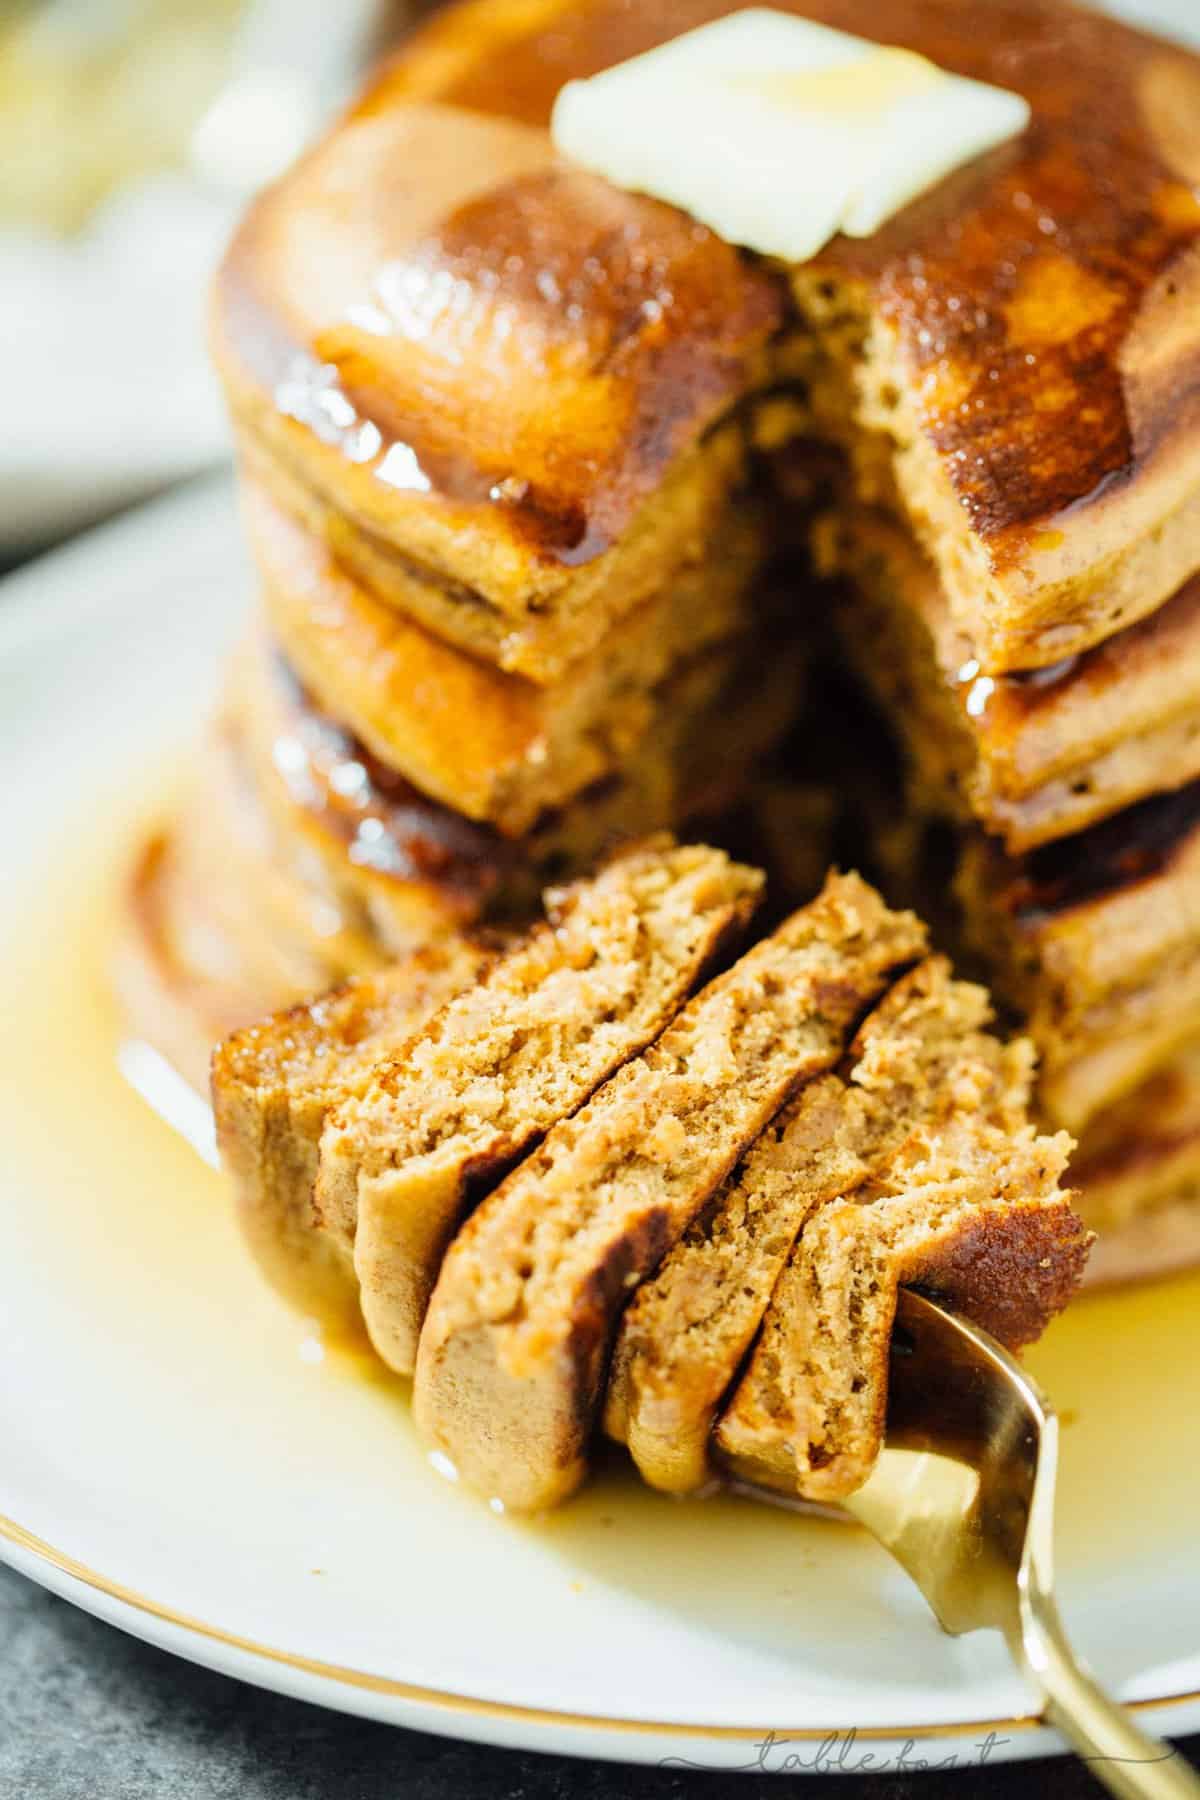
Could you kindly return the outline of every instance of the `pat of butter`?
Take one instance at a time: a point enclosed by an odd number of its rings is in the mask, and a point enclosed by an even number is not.
[[[882,46],[765,7],[729,15],[587,80],[568,83],[557,97],[551,127],[556,144],[566,155],[621,186],[647,193],[681,207],[729,241],[795,262],[809,259],[837,232],[866,237],[903,206],[961,165],[1026,128],[1030,114],[1023,97],[953,75],[909,51]]]

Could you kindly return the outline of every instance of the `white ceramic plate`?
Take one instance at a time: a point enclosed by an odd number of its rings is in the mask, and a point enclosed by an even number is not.
[[[646,1493],[615,1467],[560,1513],[535,1524],[499,1518],[433,1473],[410,1434],[403,1386],[331,1352],[261,1287],[238,1245],[219,1180],[121,1081],[114,1064],[117,1028],[103,980],[116,880],[139,816],[158,800],[205,703],[249,592],[227,487],[211,482],[169,498],[35,566],[0,589],[0,948],[0,1515],[0,1555],[58,1592],[143,1637],[250,1681],[386,1720],[490,1740],[634,1759],[803,1767],[891,1758],[911,1736],[910,1758],[959,1759],[1031,1753],[1054,1746],[1028,1719],[1031,1701],[996,1640],[944,1638],[905,1579],[855,1530],[725,1500],[680,1505]],[[1195,1529],[1200,1381],[1193,1344],[1200,1278],[1081,1303],[1040,1348],[1034,1364],[1067,1414],[1061,1536],[1065,1614],[1103,1678],[1167,1730],[1200,1728],[1200,1547]]]

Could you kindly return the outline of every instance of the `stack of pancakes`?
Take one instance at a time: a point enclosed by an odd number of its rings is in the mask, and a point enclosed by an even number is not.
[[[265,623],[234,678],[202,793],[143,874],[140,939],[155,944],[159,1005],[181,1000],[209,1034],[251,1000],[282,1000],[480,917],[520,914],[544,877],[586,863],[608,839],[729,805],[797,704],[794,645],[815,639],[830,609],[821,589],[780,577],[773,558],[803,543],[837,583],[841,643],[895,719],[906,747],[908,843],[934,820],[953,831],[959,933],[1037,1042],[1042,1116],[1083,1136],[1077,1177],[1092,1221],[1122,1228],[1095,1260],[1102,1271],[1163,1266],[1200,1252],[1200,785],[1200,64],[1190,54],[1059,0],[794,0],[785,10],[923,54],[946,69],[1023,93],[1034,116],[1024,135],[956,171],[865,240],[838,239],[800,268],[745,255],[666,204],[618,189],[556,157],[546,126],[559,88],[732,10],[727,0],[468,0],[428,24],[331,134],[250,210],[217,284],[213,340],[233,413]]]

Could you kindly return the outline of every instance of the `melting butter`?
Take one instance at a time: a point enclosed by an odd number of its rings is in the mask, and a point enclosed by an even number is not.
[[[844,117],[858,113],[874,113],[946,79],[942,71],[927,59],[915,53],[883,45],[869,55],[825,67],[800,70],[774,71],[751,75],[735,73],[728,79],[735,88],[757,94],[778,104]]]
[[[560,151],[617,184],[674,203],[731,242],[794,262],[810,259],[837,232],[864,237],[947,174],[1026,128],[1030,114],[1022,96],[951,74],[910,51],[869,42],[768,8],[752,8],[721,19],[559,92],[551,127]]]

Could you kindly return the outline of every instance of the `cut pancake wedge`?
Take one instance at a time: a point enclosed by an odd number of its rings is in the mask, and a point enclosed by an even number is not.
[[[679,1493],[697,1490],[715,1477],[708,1443],[713,1420],[753,1341],[796,1239],[815,1210],[883,1172],[916,1123],[944,1108],[944,1084],[969,1044],[991,1045],[979,1035],[991,1012],[984,990],[952,979],[946,959],[932,956],[900,979],[862,1025],[841,1068],[806,1087],[776,1118],[731,1177],[710,1214],[698,1219],[637,1294],[623,1317],[610,1375],[604,1423],[609,1434],[627,1443],[643,1477],[654,1486]]]
[[[715,1453],[728,1473],[787,1494],[827,1502],[844,1498],[867,1479],[881,1447],[885,1420],[889,1348],[899,1286],[921,1286],[1016,1349],[1035,1338],[1078,1286],[1091,1238],[1058,1185],[1071,1145],[1068,1136],[1040,1137],[1026,1119],[1032,1052],[1024,1040],[1007,1046],[973,1034],[943,1080],[941,1116],[920,1121],[883,1175],[818,1210],[806,1224],[773,1296],[746,1372],[715,1430]]]
[[[233,1034],[213,1054],[211,1088],[222,1162],[233,1183],[243,1234],[269,1282],[297,1309],[335,1331],[361,1331],[357,1286],[351,1262],[337,1242],[317,1230],[312,1208],[321,1131],[331,1107],[364,1088],[378,1062],[396,1053],[447,999],[477,981],[492,959],[483,948],[464,938],[449,937],[374,975],[359,977],[333,992]]]
[[[550,1505],[577,1484],[598,1404],[609,1343],[623,1301],[700,1212],[750,1143],[797,1087],[835,1066],[860,1016],[924,949],[924,931],[912,915],[891,913],[859,877],[834,875],[813,905],[799,911],[694,999],[650,1048],[628,1064],[484,1202],[449,1249],[422,1334],[414,1398],[419,1428],[457,1465],[470,1485],[519,1509]]]
[[[353,1256],[369,1333],[382,1359],[400,1372],[411,1372],[422,1318],[443,1252],[474,1189],[495,1178],[661,1031],[732,934],[746,922],[760,892],[761,875],[706,847],[677,847],[661,839],[617,857],[595,877],[547,896],[548,918],[498,960],[482,984],[450,1001],[401,1056],[378,1067],[365,1087],[333,1109],[322,1134],[315,1203],[324,1229]]]

